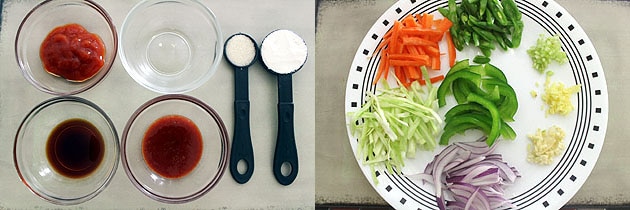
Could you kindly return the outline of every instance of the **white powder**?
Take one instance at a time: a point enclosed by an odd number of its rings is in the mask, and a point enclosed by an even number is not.
[[[304,63],[307,57],[307,47],[303,39],[292,31],[286,30],[276,30],[268,35],[263,41],[261,48],[261,57],[266,66],[271,70],[279,74],[289,74],[299,69]]]
[[[243,67],[248,65],[254,60],[256,53],[255,43],[247,36],[242,34],[238,34],[229,39],[226,45],[226,54],[227,58],[230,62],[236,66]]]

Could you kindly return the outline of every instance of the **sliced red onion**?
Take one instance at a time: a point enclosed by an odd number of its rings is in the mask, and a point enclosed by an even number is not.
[[[510,207],[515,207],[504,195],[503,184],[513,184],[520,175],[516,168],[508,165],[502,158],[501,154],[493,154],[495,147],[488,147],[482,138],[481,141],[473,142],[459,142],[452,144],[436,155],[433,161],[427,165],[424,171],[424,175],[420,176],[424,183],[428,182],[435,185],[437,202],[439,209],[492,209]],[[448,193],[454,200],[445,200],[443,193]]]

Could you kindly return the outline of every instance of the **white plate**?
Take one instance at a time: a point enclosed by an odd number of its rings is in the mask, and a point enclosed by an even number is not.
[[[559,209],[576,193],[588,177],[596,162],[604,142],[608,115],[608,94],[604,73],[598,56],[588,37],[573,17],[553,0],[529,0],[517,1],[525,26],[522,42],[519,48],[506,51],[499,49],[493,51],[491,63],[502,69],[508,78],[509,84],[513,86],[518,96],[519,108],[512,126],[518,135],[515,141],[499,141],[496,152],[502,154],[509,164],[518,168],[522,175],[515,184],[506,187],[506,196],[520,209]],[[379,52],[373,56],[373,51],[396,20],[400,20],[409,14],[424,13],[432,13],[441,18],[437,8],[448,6],[446,0],[401,0],[388,9],[376,22],[365,36],[354,58],[350,71],[346,88],[345,109],[346,113],[358,110],[364,101],[367,92],[375,92],[380,86],[372,85],[380,56]],[[552,35],[559,34],[563,50],[568,54],[569,62],[563,65],[553,64],[548,67],[556,73],[551,77],[551,81],[561,81],[568,85],[581,84],[581,91],[571,98],[576,109],[566,116],[545,115],[540,97],[534,98],[529,94],[533,89],[542,95],[545,77],[531,67],[531,61],[526,52],[534,43],[540,34]],[[377,168],[379,185],[373,183],[369,166],[363,164],[357,159],[362,171],[377,192],[392,206],[398,209],[437,209],[434,188],[428,184],[399,175],[387,173],[383,168]],[[546,129],[553,125],[558,125],[566,131],[565,150],[561,156],[556,157],[552,165],[546,166],[535,165],[526,161],[528,139],[526,134],[533,134],[537,128]],[[413,174],[422,172],[427,163],[433,160],[433,156],[445,148],[442,146],[433,151],[418,153],[416,158],[407,160],[405,166],[402,170],[402,174]],[[450,142],[475,139],[481,135],[474,130],[462,135],[453,137]],[[457,60],[474,57],[479,52],[471,47],[467,47],[464,51],[457,54]],[[349,141],[356,155],[357,137],[352,135],[348,129]],[[439,113],[443,115],[455,102],[451,99],[446,107],[440,108]],[[444,66],[442,74],[449,69]],[[442,63],[446,65],[446,55]],[[347,124],[351,123],[347,117]]]

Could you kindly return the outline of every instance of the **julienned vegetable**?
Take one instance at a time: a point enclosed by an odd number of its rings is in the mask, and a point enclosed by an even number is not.
[[[373,94],[369,91],[366,101],[360,109],[355,112],[349,114],[351,118],[350,124],[351,132],[358,136],[357,149],[357,157],[372,170],[374,183],[378,183],[374,174],[376,165],[384,165],[390,173],[400,173],[405,159],[415,157],[416,149],[433,150],[436,146],[435,140],[440,131],[443,120],[437,113],[437,103],[436,99],[437,89],[431,84],[426,67],[421,67],[427,86],[421,86],[418,81],[412,82],[409,88],[402,86],[391,88],[384,82],[384,87],[379,94]]]
[[[536,44],[526,51],[532,60],[533,64],[533,68],[542,73],[547,70],[548,65],[553,61],[557,61],[560,65],[566,63],[568,59],[565,52],[561,49],[561,43],[558,35],[547,37],[541,33],[537,40]]]
[[[440,58],[442,54],[439,45],[445,34],[448,48],[449,64],[452,65],[455,60],[455,50],[449,35],[448,31],[452,24],[448,19],[434,19],[434,15],[425,13],[406,16],[403,20],[394,22],[392,27],[383,37],[383,39],[374,52],[375,54],[380,51],[381,56],[378,70],[372,84],[377,84],[381,78],[387,79],[389,72],[393,69],[395,75],[402,84],[407,87],[414,81],[419,81],[422,85],[424,82],[423,77],[420,67],[425,66],[434,70],[440,70],[441,66],[441,62]],[[438,75],[431,78],[431,82],[436,82],[440,81],[445,77],[442,75]]]
[[[437,155],[435,156],[434,160],[427,165],[422,175],[420,175],[425,182],[429,182],[435,186],[435,194],[439,209],[481,209],[516,208],[504,195],[504,184],[513,184],[520,175],[517,169],[504,162],[500,154],[493,154],[495,147],[493,146],[489,147],[486,143],[479,141],[475,142],[457,142],[448,146]],[[446,200],[445,194],[449,194],[455,200]]]
[[[449,110],[445,115],[445,125],[439,143],[446,146],[452,136],[462,133],[470,129],[478,129],[485,133],[488,137],[485,142],[489,145],[493,145],[497,138],[501,136],[506,139],[515,139],[517,133],[506,123],[513,121],[518,108],[518,103],[515,91],[507,82],[507,79],[501,70],[487,62],[491,59],[482,56],[477,56],[474,60],[486,64],[474,65],[470,65],[469,60],[462,60],[457,62],[447,74],[444,80],[438,89],[437,94],[438,104],[441,108],[446,105],[446,96],[449,91],[453,94],[458,104]]]
[[[489,57],[495,48],[495,43],[504,50],[511,48],[518,48],[520,44],[524,25],[521,19],[521,14],[514,0],[477,0],[462,0],[461,4],[456,4],[454,0],[449,0],[448,7],[439,9],[439,12],[450,20],[453,24],[450,29],[455,47],[460,51],[467,45],[473,45],[479,48],[484,55]]]

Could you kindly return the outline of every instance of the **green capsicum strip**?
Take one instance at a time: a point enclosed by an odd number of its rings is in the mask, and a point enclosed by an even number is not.
[[[495,78],[505,83],[507,83],[507,79],[505,75],[500,69],[493,65],[488,63],[484,65],[484,75],[487,76]]]
[[[450,75],[447,75],[443,81],[440,85],[437,91],[438,105],[440,107],[446,106],[446,102],[445,97],[453,82],[458,79],[464,79],[472,81],[472,82],[478,86],[480,85],[481,79],[481,75],[474,73],[470,71],[460,71],[462,70],[454,72]]]
[[[515,120],[513,118],[516,113],[518,108],[518,102],[516,94],[513,88],[507,84],[495,79],[483,79],[482,82],[483,86],[489,87],[493,86],[498,87],[499,93],[504,99],[498,106],[499,112],[501,113],[502,119],[511,122]]]
[[[501,116],[498,109],[495,105],[495,104],[488,100],[474,93],[472,93],[467,96],[468,101],[477,103],[484,107],[490,112],[492,120],[492,127],[489,133],[488,134],[488,138],[486,139],[486,143],[490,146],[494,144],[495,140],[499,137],[501,129],[502,121]]]
[[[480,113],[487,112],[485,108],[480,105],[476,103],[466,103],[464,104],[459,104],[453,107],[448,111],[445,114],[445,120],[443,121],[447,122],[459,115],[464,113],[475,112],[482,112]]]
[[[458,116],[445,124],[443,135],[440,138],[439,145],[447,145],[451,137],[458,133],[462,133],[467,130],[472,129],[479,129],[485,133],[487,133],[492,130],[492,125],[488,122],[491,120],[487,116],[477,113],[465,113],[467,114],[462,114]]]

